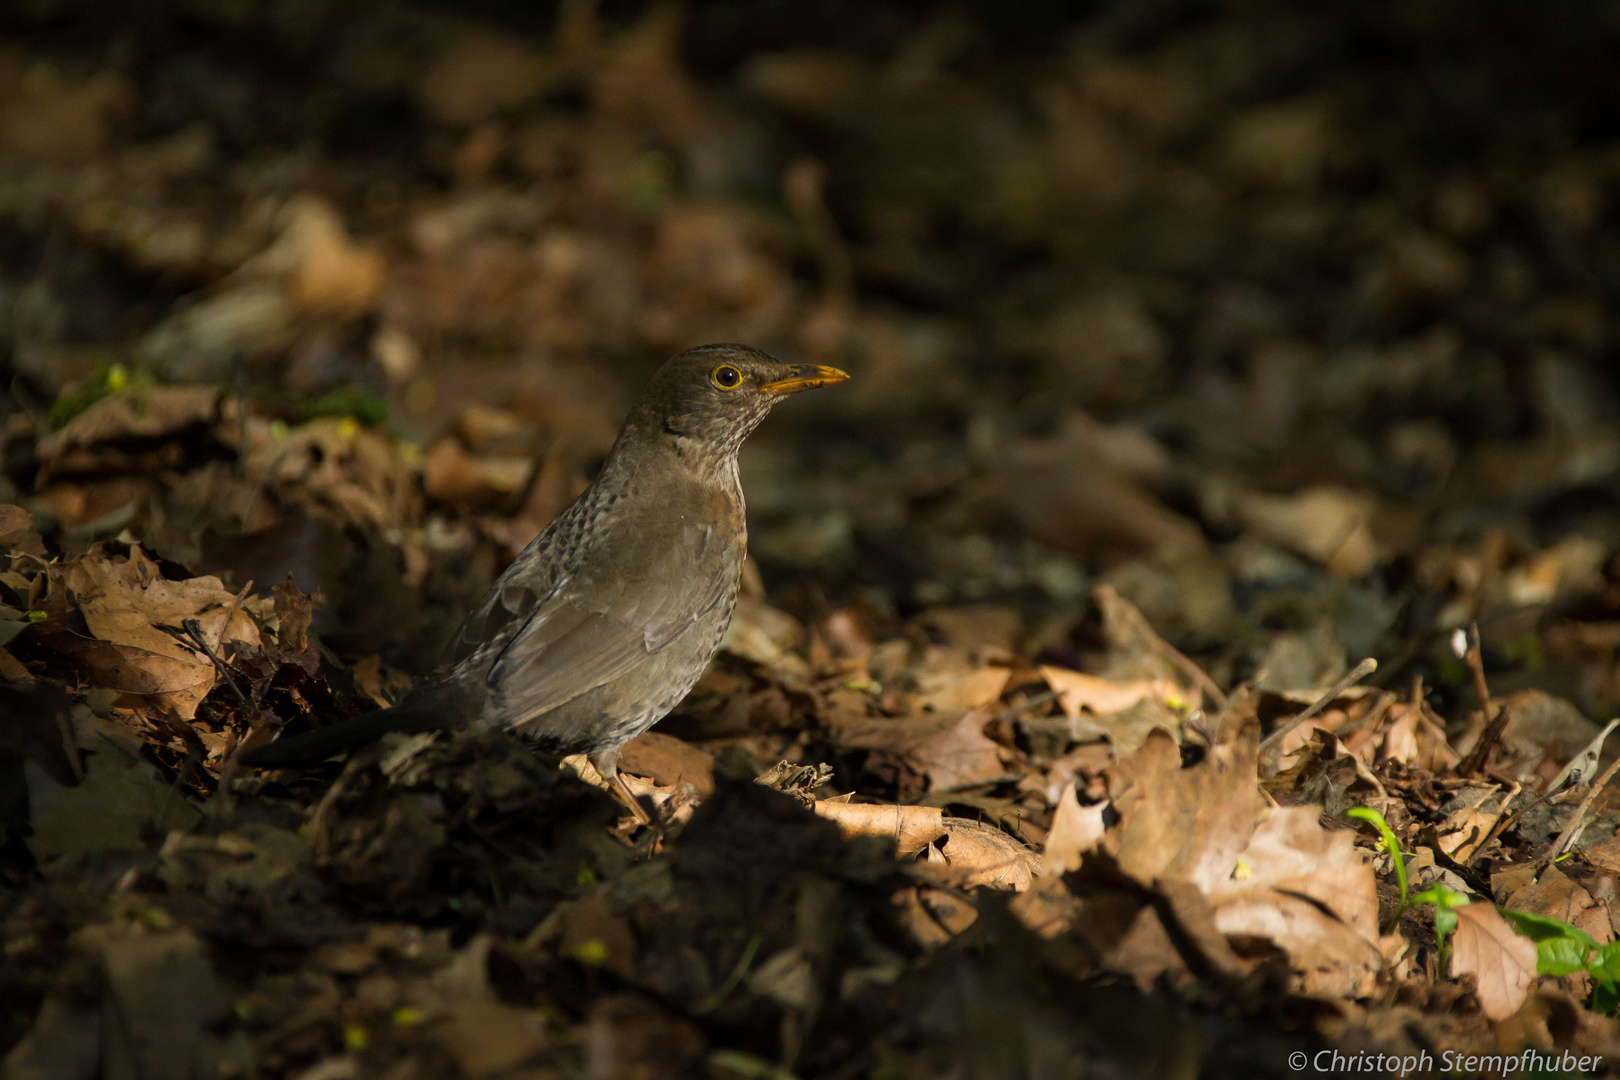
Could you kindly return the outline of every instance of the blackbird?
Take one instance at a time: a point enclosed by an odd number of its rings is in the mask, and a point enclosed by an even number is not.
[[[453,636],[437,669],[393,707],[269,744],[241,756],[245,765],[275,767],[316,762],[386,734],[446,728],[513,729],[555,754],[583,753],[639,818],[646,818],[616,769],[622,746],[665,716],[692,688],[712,658],[732,617],[746,550],[745,507],[736,458],[742,441],[786,395],[843,381],[848,375],[834,368],[783,363],[750,346],[723,344],[693,348],[666,361],[632,408],[595,481],[515,558]]]

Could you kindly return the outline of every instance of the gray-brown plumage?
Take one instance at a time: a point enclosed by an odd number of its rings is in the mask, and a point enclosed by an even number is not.
[[[733,613],[746,547],[744,504],[736,460],[740,444],[784,395],[845,380],[836,368],[786,364],[745,345],[712,345],[686,351],[666,362],[634,405],[596,480],[519,554],[455,634],[437,670],[395,707],[271,744],[243,755],[246,765],[279,766],[317,761],[390,732],[447,727],[517,730],[555,753],[586,753],[597,769],[640,815],[616,771],[621,747],[667,714],[691,689],[716,651]]]

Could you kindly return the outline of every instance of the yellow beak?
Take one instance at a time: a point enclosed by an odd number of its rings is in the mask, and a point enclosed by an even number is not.
[[[792,376],[764,384],[759,387],[760,391],[780,395],[784,395],[835,384],[846,380],[850,377],[844,371],[831,367],[815,365],[792,365]]]

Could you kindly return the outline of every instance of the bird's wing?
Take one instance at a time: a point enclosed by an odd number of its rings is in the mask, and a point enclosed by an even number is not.
[[[477,608],[465,620],[454,639],[448,644],[440,661],[440,671],[452,669],[481,649],[493,646],[500,647],[524,626],[537,607],[555,591],[555,581],[532,582],[520,575],[508,574],[488,593]]]
[[[488,674],[489,685],[502,699],[502,711],[518,722],[528,721],[624,675],[666,646],[716,606],[734,588],[740,569],[738,547],[723,542],[710,527],[682,526],[662,543],[646,536],[640,558],[614,560],[611,568],[584,567],[558,585],[537,605],[523,627],[512,638]]]

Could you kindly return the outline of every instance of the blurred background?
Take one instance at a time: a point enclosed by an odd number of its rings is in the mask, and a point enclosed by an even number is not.
[[[1535,683],[1595,714],[1620,702],[1620,452],[1613,302],[1620,287],[1620,7],[1496,2],[964,2],[431,3],[427,0],[16,0],[0,12],[0,409],[6,412],[0,502],[21,502],[63,552],[127,532],[172,560],[265,588],[287,575],[327,596],[318,623],[333,650],[419,671],[491,577],[593,474],[631,397],[661,359],[692,344],[733,340],[851,371],[850,383],[781,408],[743,453],[754,558],[770,602],[825,632],[876,638],[919,618],[934,638],[986,641],[1076,667],[1096,636],[1089,590],[1109,583],[1224,684],[1260,673],[1277,689],[1326,685],[1364,654],[1378,656],[1391,683],[1422,674],[1445,694],[1471,685],[1446,643],[1449,630],[1480,619],[1495,691]]]

